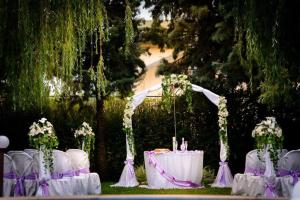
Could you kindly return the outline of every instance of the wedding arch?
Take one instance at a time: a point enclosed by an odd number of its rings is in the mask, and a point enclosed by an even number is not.
[[[219,125],[220,153],[220,157],[219,168],[217,176],[211,187],[232,187],[233,178],[227,163],[226,161],[228,156],[229,149],[227,139],[227,123],[226,118],[228,114],[226,106],[226,101],[225,97],[220,96],[204,88],[194,84],[191,84],[187,79],[186,75],[174,75],[174,74],[168,77],[178,79],[175,81],[180,81],[182,76],[186,78],[182,82],[184,86],[183,89],[186,90],[203,93],[214,105],[218,106]],[[118,183],[111,186],[120,187],[134,187],[138,185],[135,174],[133,165],[134,163],[135,150],[134,145],[132,125],[132,115],[134,114],[134,110],[144,101],[148,94],[158,90],[166,87],[165,77],[163,82],[141,92],[129,98],[125,108],[123,122],[124,131],[126,134],[126,153],[127,151],[126,159],[124,163],[125,165]]]

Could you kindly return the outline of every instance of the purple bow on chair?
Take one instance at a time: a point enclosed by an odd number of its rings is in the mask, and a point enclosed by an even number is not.
[[[47,181],[48,180],[41,180],[39,183],[40,187],[41,185],[42,191],[42,196],[49,196],[49,191],[48,187],[49,189],[49,185]]]
[[[60,179],[64,177],[71,177],[75,176],[75,172],[73,171],[67,171],[65,172],[54,172],[51,174],[51,178],[54,179]]]
[[[78,170],[75,170],[75,175],[78,176],[82,173],[85,174],[91,173],[89,172],[91,171],[87,168],[82,168]]]
[[[299,170],[295,170],[294,172],[294,170],[290,170],[280,169],[277,174],[279,176],[288,176],[288,175],[292,176],[293,180],[293,183],[291,184],[295,185],[298,180],[299,175],[300,177],[300,172]]]
[[[266,197],[271,198],[277,197],[276,188],[275,189],[275,184],[272,182],[267,181],[265,184],[266,185],[265,194]]]
[[[25,179],[28,180],[35,180],[37,179],[37,175],[38,174],[34,173],[24,176],[19,176],[13,172],[8,174],[10,178],[13,178],[13,176],[16,180],[17,181],[14,189],[14,193],[18,195],[23,196],[25,195],[24,181]]]
[[[264,173],[264,169],[256,168],[252,168],[248,167],[245,169],[245,173],[251,173],[255,176],[262,176]]]

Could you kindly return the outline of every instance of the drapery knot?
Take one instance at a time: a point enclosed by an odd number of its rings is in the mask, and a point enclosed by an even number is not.
[[[130,165],[134,165],[134,163],[133,159],[126,159],[124,162],[125,165],[130,164]]]
[[[221,166],[224,166],[228,164],[228,162],[223,161],[219,162],[220,167]]]

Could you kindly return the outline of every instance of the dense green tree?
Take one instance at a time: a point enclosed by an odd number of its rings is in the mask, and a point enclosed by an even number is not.
[[[139,58],[140,50],[136,47],[137,27],[137,22],[132,22],[134,16],[137,12],[139,1],[119,1],[109,0],[105,1],[99,0],[69,0],[65,1],[55,0],[28,0],[22,1],[13,0],[0,2],[0,16],[1,20],[0,31],[1,38],[0,45],[0,67],[1,88],[0,95],[6,97],[13,110],[20,111],[37,110],[44,114],[45,108],[48,104],[49,86],[44,83],[52,81],[54,76],[63,82],[61,97],[57,99],[62,101],[79,92],[84,91],[83,101],[91,97],[96,97],[96,157],[97,165],[104,177],[106,168],[105,151],[105,123],[103,115],[103,102],[112,92],[117,91],[121,93],[128,92],[133,82],[143,70],[144,64]]]

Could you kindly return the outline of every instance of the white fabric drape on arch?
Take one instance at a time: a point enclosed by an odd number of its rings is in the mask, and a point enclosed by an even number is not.
[[[133,153],[130,150],[128,143],[127,136],[126,139],[126,143],[127,149],[126,147],[127,154],[126,158],[125,165],[118,183],[117,183],[111,186],[124,187],[134,187],[138,185],[138,183],[136,180],[135,174],[132,174],[131,169],[132,171],[130,164],[128,164],[127,160],[129,159],[133,161],[134,159]],[[161,84],[157,84],[150,88],[140,92],[137,94],[133,96],[132,105],[134,110],[142,103],[149,93],[153,92],[162,88]],[[211,102],[217,106],[219,105],[220,97],[220,96],[204,88],[194,84],[192,84],[192,90],[196,92],[202,92]],[[221,145],[220,152],[220,158],[223,163],[227,160],[227,152],[226,145],[223,145],[222,141],[220,141]],[[231,174],[230,172],[231,177],[229,177],[228,181],[229,181],[227,185],[225,187],[231,187],[232,183],[232,179],[233,179]],[[225,186],[216,184],[213,186],[218,187],[223,187]],[[230,170],[227,164],[226,165],[226,171],[230,171]],[[219,171],[220,171],[224,170],[222,166],[220,166]]]

